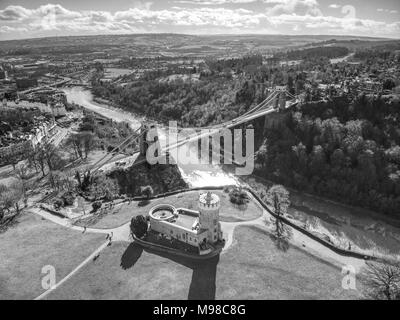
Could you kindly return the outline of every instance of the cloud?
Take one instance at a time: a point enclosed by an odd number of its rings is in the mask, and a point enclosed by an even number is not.
[[[310,30],[324,30],[329,34],[356,34],[373,35],[377,36],[382,35],[395,35],[400,33],[400,22],[389,23],[381,22],[373,20],[352,18],[352,19],[341,18],[329,16],[322,16],[300,15],[295,14],[287,15],[288,14],[270,18],[272,23],[277,26],[284,25],[300,25],[303,29]]]
[[[378,12],[382,12],[394,14],[396,14],[399,12],[396,10],[392,10],[388,9],[378,8],[377,10]]]
[[[337,9],[341,7],[341,5],[335,4],[331,4],[330,3],[329,8]]]
[[[273,4],[274,5],[267,10],[267,14],[271,16],[275,16],[283,14],[290,14],[294,13],[302,15],[308,15],[319,16],[323,14],[319,8],[319,4],[317,0],[264,0],[265,3]]]
[[[17,36],[22,37],[42,35],[59,35],[129,33],[164,32],[211,34],[216,33],[292,33],[307,34],[311,33],[372,35],[397,37],[400,32],[400,22],[389,23],[365,19],[360,19],[348,14],[341,17],[324,16],[319,7],[319,3],[315,0],[263,0],[267,6],[264,11],[254,11],[241,8],[233,9],[218,7],[201,6],[189,8],[181,7],[172,7],[162,10],[153,10],[150,2],[136,2],[136,7],[115,12],[87,10],[76,11],[67,9],[59,5],[51,4],[40,6],[35,9],[28,9],[21,6],[10,6],[0,11],[0,32],[2,38]],[[234,0],[213,0],[213,2],[220,1],[236,1]]]
[[[27,29],[22,27],[18,28],[11,27],[7,26],[1,26],[0,29],[0,33],[4,33],[17,32],[26,32],[29,30]]]
[[[30,13],[30,10],[23,8],[25,7],[10,5],[12,6],[8,6],[5,10],[0,10],[0,21],[13,21],[17,20],[18,21],[28,17]]]
[[[214,5],[233,4],[241,4],[257,2],[260,0],[176,0],[174,1],[175,3],[186,4],[206,5]]]

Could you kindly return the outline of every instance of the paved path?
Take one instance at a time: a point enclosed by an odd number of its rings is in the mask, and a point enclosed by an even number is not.
[[[339,255],[333,251],[295,229],[291,228],[293,235],[290,241],[291,244],[327,261],[332,263],[339,267],[342,267],[346,265],[352,265],[358,272],[365,264],[365,260],[356,258]],[[90,233],[99,233],[112,235],[112,240],[114,241],[131,242],[129,222],[117,228],[106,229],[86,228],[78,226],[74,226],[69,219],[58,217],[38,208],[31,208],[30,211],[39,215],[46,219],[75,231]],[[225,253],[234,243],[234,232],[236,227],[241,226],[257,226],[271,233],[271,227],[266,224],[272,217],[268,211],[264,209],[254,197],[249,193],[250,198],[261,208],[263,212],[262,216],[254,220],[237,222],[221,222],[221,226],[226,242],[222,252]]]
[[[109,245],[110,241],[106,241],[90,255],[80,264],[71,272],[65,277],[51,288],[47,290],[43,293],[34,299],[35,300],[40,300],[46,298],[49,294],[60,286],[68,280],[82,268],[88,263],[93,260],[96,256],[100,254],[100,252],[104,249]]]
[[[106,234],[111,237],[91,254],[87,258],[65,277],[60,281],[53,287],[49,289],[36,298],[34,300],[40,300],[46,298],[48,294],[49,294],[60,286],[68,280],[88,263],[94,259],[104,249],[113,241],[130,241],[130,230],[129,223],[117,228],[109,229],[102,229],[86,228],[72,225],[70,219],[58,217],[46,211],[39,208],[33,207],[29,209],[29,212],[36,214],[47,220],[57,224],[75,231],[89,233]]]
[[[106,229],[86,228],[78,226],[72,224],[71,220],[64,218],[59,217],[39,208],[30,208],[28,211],[36,214],[40,216],[45,219],[64,227],[68,228],[75,231],[89,233],[95,233],[99,234],[112,235],[112,241],[130,241],[130,232],[129,223],[122,226],[116,228]]]
[[[342,256],[327,248],[318,242],[308,237],[295,229],[291,228],[293,233],[290,243],[295,246],[316,256],[340,268],[347,266],[353,266],[358,273],[365,264],[365,260]],[[112,235],[112,241],[131,242],[129,222],[120,227],[109,229],[104,229],[86,228],[72,225],[71,221],[66,218],[61,218],[51,214],[39,208],[34,207],[29,209],[30,212],[37,214],[44,218],[57,224],[75,231],[90,233],[96,233]],[[254,220],[237,222],[221,222],[221,226],[226,242],[221,254],[226,253],[229,248],[234,244],[234,232],[236,227],[241,226],[257,226],[267,231],[271,232],[272,224],[268,225],[266,222],[270,221],[271,216],[251,194],[249,194],[250,198],[261,208],[263,212],[262,216]],[[109,240],[102,245],[70,273],[53,287],[35,299],[43,299],[52,291],[57,288],[70,278],[89,262],[105,248],[110,242]]]
[[[335,252],[324,246],[320,243],[306,236],[306,235],[295,229],[291,228],[293,234],[290,243],[295,246],[327,261],[339,267],[348,266],[350,265],[354,267],[357,272],[365,265],[365,260],[356,258],[339,255]],[[273,218],[271,214],[261,206],[259,202],[249,193],[250,198],[263,210],[262,216],[254,220],[239,222],[221,222],[221,226],[226,242],[222,252],[223,255],[234,243],[234,231],[237,226],[257,226],[270,232],[272,231],[271,227],[266,224],[272,218]]]

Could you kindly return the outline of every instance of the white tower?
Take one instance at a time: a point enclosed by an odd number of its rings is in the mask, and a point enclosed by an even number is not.
[[[199,220],[200,228],[207,229],[208,231],[208,236],[207,238],[209,243],[214,243],[222,239],[222,234],[221,227],[219,221],[220,200],[217,194],[209,192],[200,195],[199,200],[199,213],[200,211]]]

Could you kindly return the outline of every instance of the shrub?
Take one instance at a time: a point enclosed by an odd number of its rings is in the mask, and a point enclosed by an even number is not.
[[[53,202],[53,207],[57,210],[64,206],[64,200],[60,198],[56,198]]]
[[[67,192],[63,194],[62,197],[61,197],[64,203],[64,206],[72,206],[74,203],[75,198],[74,194],[70,192]]]
[[[96,176],[93,180],[93,182],[89,190],[90,194],[97,200],[103,199],[107,201],[111,201],[117,198],[120,192],[119,187],[117,181],[111,178],[102,176]]]
[[[249,198],[247,192],[241,188],[235,187],[230,191],[229,196],[231,202],[238,205],[243,205],[248,203],[249,202]]]
[[[152,187],[149,185],[147,186],[141,187],[141,195],[147,198],[148,199],[152,196],[154,192]]]
[[[96,201],[92,204],[93,212],[97,212],[102,206],[102,202],[100,201]]]
[[[146,218],[142,215],[139,215],[139,216],[132,218],[130,226],[131,232],[133,234],[137,237],[140,238],[147,234],[148,227],[148,223]]]

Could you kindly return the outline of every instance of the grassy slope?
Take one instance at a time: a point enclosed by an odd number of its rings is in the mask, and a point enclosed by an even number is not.
[[[138,202],[133,202],[129,205],[128,203],[116,207],[112,212],[105,216],[91,227],[98,228],[111,228],[119,226],[130,221],[134,216],[141,215],[147,215],[150,209],[157,204],[164,203],[173,205],[176,207],[180,207],[197,210],[197,205],[198,197],[201,192],[193,191],[176,196],[176,195],[160,199],[156,199],[144,206],[140,206]],[[220,220],[230,222],[256,219],[262,215],[262,210],[251,200],[246,209],[242,210],[231,203],[227,194],[220,191],[212,191],[220,196],[221,201]],[[85,225],[85,223],[80,223],[80,225]]]
[[[18,223],[0,235],[0,299],[32,299],[39,295],[44,291],[41,286],[42,276],[41,271],[43,266],[48,265],[53,265],[56,269],[56,280],[59,281],[77,266],[98,247],[105,241],[104,236],[100,235],[82,234],[59,226],[51,222],[46,221],[37,216],[25,212],[21,217],[18,218]]]
[[[341,274],[339,270],[296,248],[291,248],[285,253],[276,249],[275,245],[263,231],[246,227],[240,227],[234,232],[237,243],[218,259],[205,262],[191,262],[184,259],[171,256],[161,256],[157,253],[144,251],[139,246],[124,244],[115,244],[105,250],[97,261],[87,266],[65,284],[50,294],[49,299],[204,299],[336,299],[359,298],[358,293],[341,290]]]

